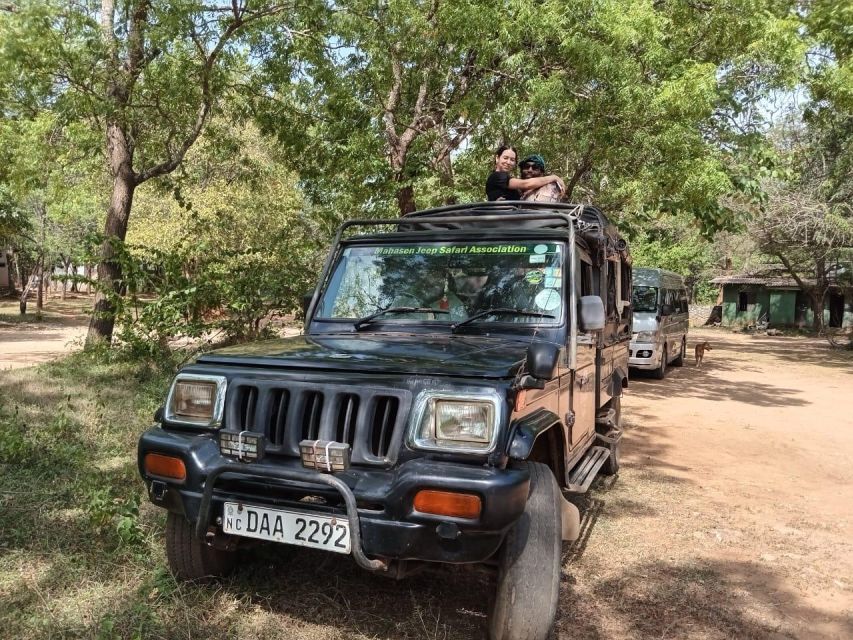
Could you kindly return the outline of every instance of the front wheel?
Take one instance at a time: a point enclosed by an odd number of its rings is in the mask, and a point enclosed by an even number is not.
[[[541,463],[529,462],[530,480],[529,497],[523,514],[509,532],[499,552],[499,568],[495,598],[489,617],[489,640],[543,640],[548,637],[555,620],[558,602],[561,567],[561,546],[562,530],[560,502],[562,498],[553,474],[548,467]]]
[[[166,530],[166,548],[168,563],[171,571],[177,578],[190,580],[222,576],[227,574],[233,569],[235,561],[235,552],[215,549],[196,537],[193,526],[186,518],[181,515],[169,512],[167,517]]]
[[[664,344],[660,363],[658,368],[653,371],[653,377],[659,380],[664,379],[666,373],[668,354],[666,345]]]

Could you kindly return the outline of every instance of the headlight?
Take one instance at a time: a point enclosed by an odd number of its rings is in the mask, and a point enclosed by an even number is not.
[[[484,453],[492,450],[496,440],[500,403],[498,396],[474,397],[444,394],[422,396],[416,411],[417,422],[410,442],[414,447],[424,449],[448,450],[475,453]]]
[[[166,403],[165,420],[169,422],[207,428],[217,428],[221,426],[223,413],[226,387],[226,379],[221,376],[215,376],[184,374],[179,374],[174,381]]]
[[[651,342],[656,342],[656,332],[650,331],[643,331],[635,334],[634,341],[642,343]]]

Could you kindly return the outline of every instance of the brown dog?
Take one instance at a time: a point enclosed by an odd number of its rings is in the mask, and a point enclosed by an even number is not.
[[[712,348],[708,341],[706,341],[696,344],[694,354],[695,352],[696,367],[700,367],[706,350],[710,351]]]

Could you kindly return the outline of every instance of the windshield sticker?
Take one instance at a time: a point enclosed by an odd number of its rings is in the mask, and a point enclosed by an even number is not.
[[[436,246],[432,245],[418,246],[390,246],[374,248],[374,255],[447,255],[466,254],[470,255],[487,254],[531,254],[530,246],[511,244],[501,244],[499,245],[448,245]]]
[[[525,276],[525,280],[530,284],[537,285],[541,283],[544,277],[544,273],[540,270],[533,270],[528,272]]]
[[[549,288],[560,288],[562,284],[560,277],[555,277],[545,276],[544,281],[544,287]]]
[[[542,264],[546,262],[546,255],[542,254],[543,255],[530,255],[529,259],[529,263],[534,264]]]
[[[562,274],[562,269],[559,267],[545,267],[544,272],[545,276],[550,277],[560,278]]]
[[[544,289],[536,295],[534,299],[536,306],[547,311],[556,309],[560,306],[561,300],[559,292],[554,289]]]
[[[544,244],[539,244],[534,247],[533,251],[537,254],[543,254],[547,252],[548,252],[548,246]]]

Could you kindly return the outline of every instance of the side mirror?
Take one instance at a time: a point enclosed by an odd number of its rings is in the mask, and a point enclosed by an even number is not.
[[[301,309],[302,307],[303,318],[307,318],[307,314],[311,301],[313,297],[313,292],[310,292],[303,295],[302,300],[302,304]]]
[[[529,375],[538,380],[548,380],[553,378],[558,362],[560,348],[557,345],[545,342],[535,342],[530,344],[527,351],[526,364],[527,370]]]
[[[579,301],[579,328],[583,331],[592,331],[604,329],[606,319],[604,305],[600,297],[592,295],[582,296]]]
[[[667,316],[672,315],[673,311],[673,309],[671,305],[665,304],[661,307],[660,315],[663,316]]]

